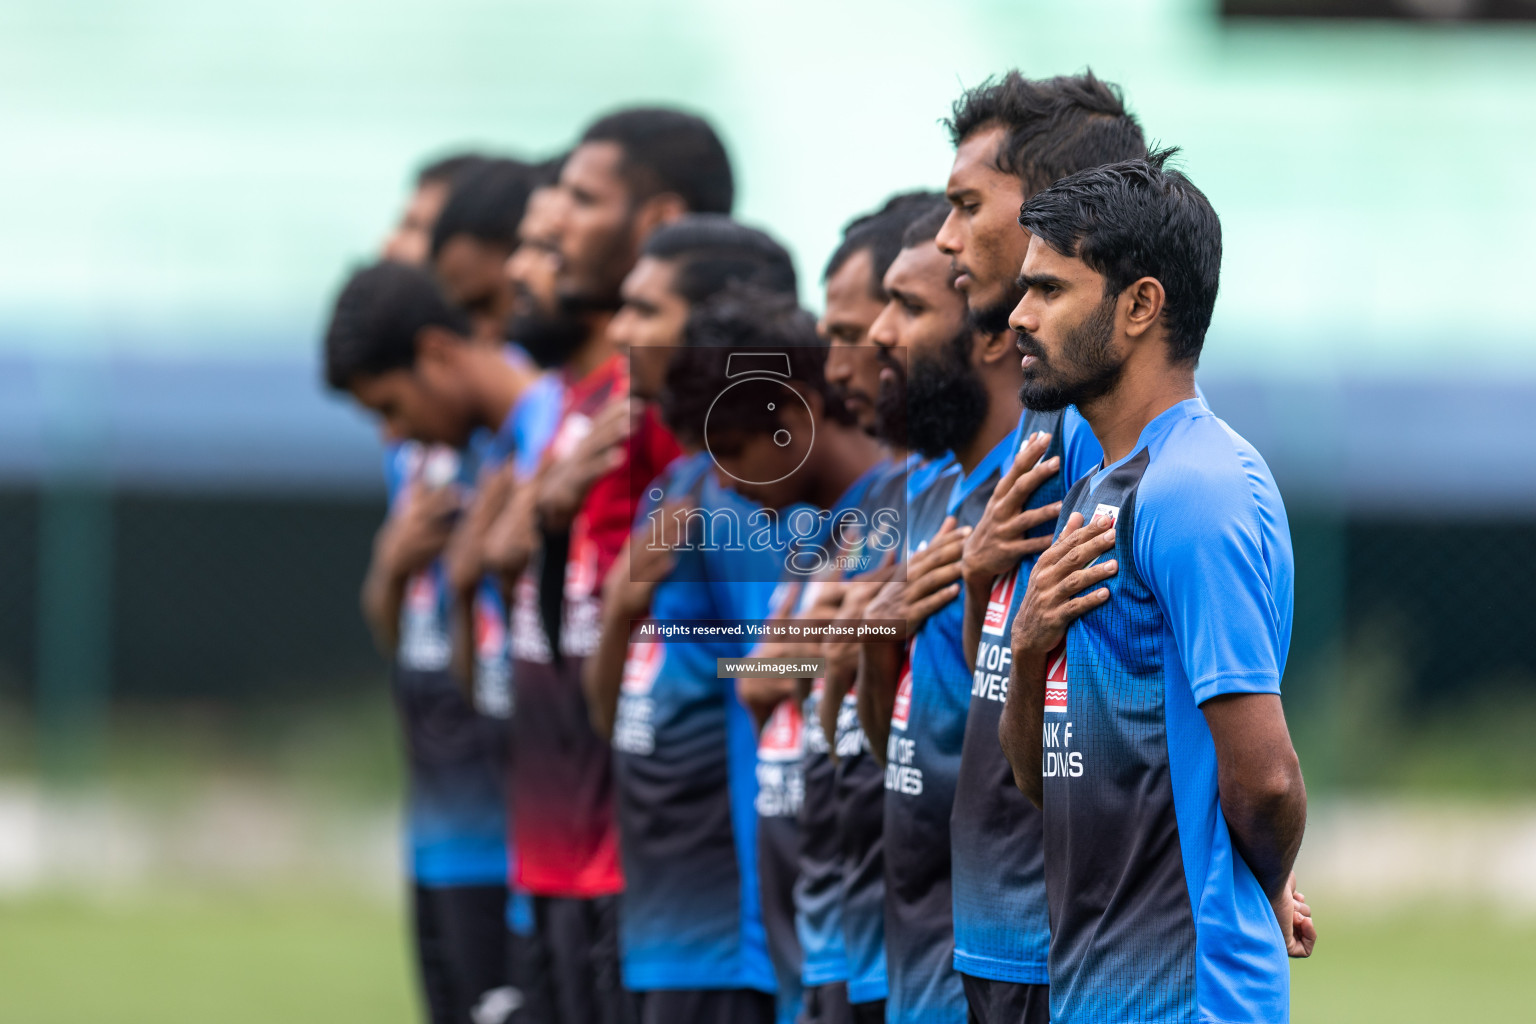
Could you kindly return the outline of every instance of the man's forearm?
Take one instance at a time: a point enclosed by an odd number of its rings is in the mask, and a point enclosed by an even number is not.
[[[376,554],[367,571],[360,594],[360,605],[364,619],[380,652],[387,657],[392,657],[398,648],[400,615],[403,605],[406,586],[405,578],[390,572]]]
[[[465,700],[473,707],[474,703],[477,663],[477,655],[475,639],[475,594],[472,590],[466,593],[455,593],[450,611],[451,672]]]
[[[1282,895],[1301,844],[1306,823],[1306,793],[1298,762],[1291,753],[1289,765],[1261,785],[1244,785],[1222,773],[1220,784],[1220,802],[1234,846],[1252,871],[1268,897],[1273,901]]]
[[[1014,650],[1007,696],[999,723],[999,741],[1012,770],[1016,785],[1038,808],[1043,800],[1042,757],[1042,738],[1047,657],[1025,651]]]
[[[589,717],[596,734],[605,739],[611,739],[613,731],[631,632],[627,612],[605,605],[598,647],[584,664],[582,683],[588,706]]]
[[[990,594],[990,582],[984,582],[974,578],[967,578],[964,583],[964,594],[962,640],[968,671],[974,672],[976,654]]]

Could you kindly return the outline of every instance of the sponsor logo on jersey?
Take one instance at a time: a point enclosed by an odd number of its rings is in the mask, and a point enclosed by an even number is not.
[[[431,572],[421,572],[410,578],[406,596],[406,607],[411,612],[421,614],[435,614],[437,599],[436,587]]]
[[[896,694],[893,708],[891,725],[893,729],[906,730],[909,723],[913,684],[911,664],[909,658],[903,669]]]
[[[1110,525],[1114,525],[1120,510],[1119,506],[1115,506],[1103,503],[1099,503],[1096,507],[1093,514],[1089,520],[1089,525],[1098,525],[1103,519],[1107,519]]]
[[[547,448],[549,455],[553,460],[564,460],[574,455],[578,444],[592,431],[592,420],[582,413],[572,412],[567,414]]]
[[[757,767],[758,792],[755,804],[759,816],[771,818],[797,816],[803,803],[804,783],[802,767],[802,718],[799,705],[794,700],[785,700],[778,705],[764,728],[759,742]]]
[[[983,633],[1001,637],[1005,632],[1008,609],[1012,601],[1017,579],[1017,567],[1005,575],[998,578],[993,586],[986,610],[982,628]]]
[[[1066,713],[1068,709],[1068,684],[1067,651],[1065,639],[1049,654],[1045,689],[1044,708],[1045,712]]]
[[[786,700],[779,703],[763,729],[758,748],[760,760],[778,762],[799,760],[802,755],[802,716],[799,706],[792,700]]]
[[[651,755],[655,749],[655,703],[649,696],[665,660],[666,646],[659,643],[636,643],[630,645],[624,666],[613,734],[613,747],[620,752],[643,756]]]
[[[475,608],[475,624],[476,650],[482,658],[498,658],[505,650],[506,630],[498,609],[486,601],[477,601]]]
[[[625,694],[644,695],[650,692],[659,673],[665,658],[665,645],[660,643],[631,643],[624,666],[621,689]]]

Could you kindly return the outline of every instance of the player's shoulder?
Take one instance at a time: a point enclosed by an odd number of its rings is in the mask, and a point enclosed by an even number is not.
[[[1255,447],[1197,398],[1181,403],[1158,417],[1144,436],[1149,459],[1138,489],[1138,508],[1167,503],[1202,506],[1207,513],[1280,502],[1279,492],[1267,463]]]

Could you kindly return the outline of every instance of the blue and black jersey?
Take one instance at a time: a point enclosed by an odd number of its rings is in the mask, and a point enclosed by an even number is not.
[[[954,968],[950,835],[949,828],[970,694],[962,636],[963,598],[958,596],[927,619],[909,643],[907,662],[898,685],[887,751],[885,818],[888,983],[887,1020],[893,1024],[933,1024],[965,1021],[967,1009],[961,982]],[[1018,443],[1016,430],[998,444],[968,475],[951,462],[916,495],[909,509],[908,556],[927,544],[950,515],[961,526],[975,524]]]
[[[407,842],[414,881],[429,887],[505,884],[507,876],[507,821],[505,809],[506,722],[477,712],[466,700],[450,672],[451,645],[448,626],[448,599],[441,564],[435,563],[408,581],[402,606],[394,673],[394,694],[405,737],[408,768]],[[470,466],[452,449],[408,443],[390,449],[384,469],[392,503],[412,481],[424,480],[433,486],[471,484]],[[496,639],[489,637],[487,654]]]
[[[1023,984],[1046,984],[1049,938],[1039,812],[1018,789],[998,739],[998,727],[1010,677],[1012,625],[1027,586],[1033,556],[994,581],[980,634],[951,825],[956,970],[974,977]],[[1042,458],[1061,457],[1061,470],[1036,490],[1025,507],[1037,509],[1062,499],[1070,485],[1102,462],[1102,451],[1085,421],[1073,408],[1049,413],[1025,412],[1016,436],[1021,448],[1037,431],[1051,434],[1051,444]],[[1045,523],[1030,535],[1049,536],[1055,524]]]
[[[837,759],[834,776],[841,881],[841,914],[849,1001],[857,1005],[885,999],[887,994],[884,920],[885,900],[883,832],[884,814],[884,772],[871,751],[857,714],[857,691],[851,688],[839,706],[835,739]],[[905,528],[907,500],[906,489],[911,473],[920,469],[916,455],[895,466],[870,489],[862,506],[867,520],[890,509],[899,512],[895,518]]]
[[[1106,582],[1111,598],[1068,628],[1063,650],[1050,661],[1045,691],[1043,764],[1045,874],[1050,916],[1051,1017],[1056,1022],[1275,1022],[1289,1019],[1289,968],[1279,926],[1254,874],[1234,847],[1219,805],[1214,746],[1200,704],[1225,694],[1278,694],[1291,631],[1293,562],[1286,512],[1272,476],[1258,453],[1195,397],[1166,410],[1145,427],[1131,455],[1077,482],[1064,501],[1062,523],[1074,511],[1089,521],[1108,516],[1115,521],[1118,572]]]
[[[717,659],[745,657],[753,643],[748,640],[631,643],[624,671],[613,737],[613,766],[625,885],[620,926],[623,977],[627,990],[750,988],[772,993],[776,987],[764,930],[757,866],[757,737],[749,714],[736,698],[734,680],[717,678]],[[760,621],[769,614],[773,582],[738,582],[771,579],[782,552],[718,550],[705,545],[678,552],[672,573],[656,585],[650,614],[653,620],[711,619]],[[708,454],[686,458],[673,466],[654,489],[666,495],[692,494],[705,512],[730,511],[744,523],[756,506],[715,484]],[[765,563],[752,569],[740,564],[749,558]],[[639,522],[653,510],[643,506]]]

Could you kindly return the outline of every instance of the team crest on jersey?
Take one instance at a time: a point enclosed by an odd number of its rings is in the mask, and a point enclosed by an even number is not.
[[[1089,520],[1089,525],[1096,525],[1106,518],[1111,526],[1116,522],[1120,507],[1099,502]]]
[[[597,544],[588,535],[583,519],[570,534],[568,557],[565,580],[565,595],[567,600],[579,600],[595,593],[598,585],[598,567],[599,553]]]
[[[437,593],[434,579],[429,572],[421,572],[411,578],[407,588],[405,603],[408,611],[418,614],[429,615],[435,613],[437,601]]]
[[[556,461],[567,459],[574,455],[577,445],[592,431],[592,420],[582,413],[572,412],[565,417],[548,448],[550,458]]]
[[[492,658],[500,656],[505,649],[506,637],[506,628],[501,616],[496,608],[488,602],[478,601],[475,608],[475,634],[476,650],[482,658]]]
[[[763,729],[759,743],[759,759],[766,761],[783,762],[799,760],[802,755],[802,717],[798,704],[792,700],[786,700],[779,703]]]
[[[910,658],[903,671],[895,697],[891,724],[893,729],[906,730],[909,723],[913,682]]]
[[[665,658],[665,645],[660,643],[632,643],[629,648],[629,654],[625,661],[621,686],[622,692],[633,695],[646,695],[651,691]]]
[[[1068,709],[1068,684],[1067,651],[1065,639],[1049,654],[1045,689],[1044,708],[1045,712],[1066,713]]]
[[[1001,637],[1005,632],[1008,608],[1011,604],[1017,580],[1017,567],[995,581],[987,606],[982,628],[983,633]]]

